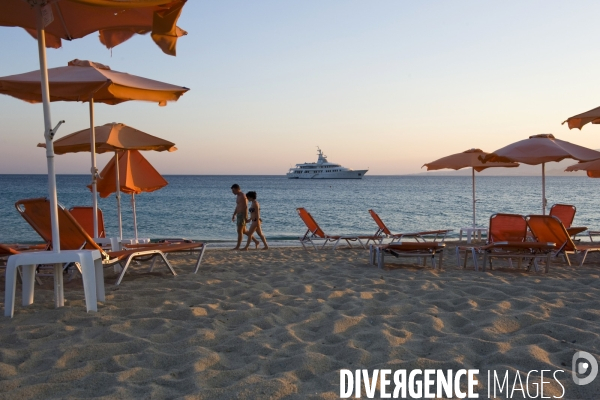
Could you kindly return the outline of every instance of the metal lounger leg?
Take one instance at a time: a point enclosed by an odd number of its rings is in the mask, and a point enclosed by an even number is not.
[[[338,238],[335,242],[333,246],[332,251],[335,250],[341,239],[342,238]],[[324,248],[327,243],[328,243],[329,239],[326,239],[324,244],[322,248]],[[330,240],[333,241],[333,240],[334,239]]]
[[[115,284],[115,286],[118,286],[121,282],[132,260],[132,256],[129,256],[126,261],[125,266],[122,266],[122,270]]]
[[[153,257],[152,260],[151,265],[149,269],[149,272],[152,272],[154,268],[156,263],[157,257]],[[133,261],[137,263],[138,265],[139,263],[140,262]],[[166,259],[166,254],[165,257]]]
[[[194,273],[195,274],[198,272],[200,265],[202,261],[203,256],[207,246],[207,244],[203,244],[202,249],[200,252],[200,254],[197,260],[196,267]]]
[[[304,241],[301,237],[299,240],[304,250],[307,250],[306,245],[305,247]]]
[[[579,265],[579,266],[583,266],[584,263],[588,253],[588,250],[585,250],[581,259],[581,261]]]

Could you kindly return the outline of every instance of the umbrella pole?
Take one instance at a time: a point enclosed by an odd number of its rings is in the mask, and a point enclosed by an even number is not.
[[[90,142],[91,160],[92,168],[91,166],[92,182],[92,196],[93,218],[93,237],[98,239],[98,211],[97,188],[97,179],[98,171],[96,165],[95,138],[94,111],[94,101],[92,97],[89,102],[90,118]]]
[[[117,203],[118,219],[119,235],[119,239],[122,240],[122,228],[121,207],[120,184],[119,161],[118,153],[119,152],[115,151],[115,160],[116,182],[116,195]]]
[[[473,226],[475,229],[476,225],[476,206],[475,187],[475,171],[473,166],[472,168],[472,184],[473,204]]]
[[[542,215],[546,215],[546,205],[547,201],[545,195],[545,163],[542,163]]]
[[[137,227],[136,210],[134,193],[132,193],[131,202],[132,203],[133,219],[134,224],[135,238],[136,243],[138,243],[138,232]]]
[[[44,131],[46,150],[48,177],[48,195],[50,204],[52,239],[52,247],[54,252],[60,252],[60,243],[58,219],[56,178],[54,164],[54,154],[53,139],[55,131],[51,125],[50,103],[45,41],[45,32],[42,19],[42,6],[38,3],[36,6],[36,19],[38,43],[38,48],[41,78],[41,90],[43,106],[44,122]]]

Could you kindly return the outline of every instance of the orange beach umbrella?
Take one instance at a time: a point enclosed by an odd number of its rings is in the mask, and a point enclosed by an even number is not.
[[[121,123],[111,123],[93,128],[97,133],[95,142],[93,147],[97,153],[116,152],[123,150],[144,150],[165,151],[172,152],[177,150],[174,143],[165,140],[138,130]],[[90,151],[90,145],[89,130],[85,129],[73,133],[59,139],[54,142],[55,153],[60,154],[73,153],[85,151]],[[122,228],[120,194],[120,190],[117,190],[117,203],[119,234],[119,238],[122,238]],[[93,193],[93,199],[96,200],[97,172],[92,182],[91,188]],[[117,181],[119,180],[118,169],[118,165],[115,174]],[[97,216],[94,220],[94,226],[97,227]],[[39,143],[38,147],[45,147],[45,144]],[[94,206],[97,207],[97,201]],[[117,189],[121,186],[117,185]]]
[[[600,107],[596,108],[569,118],[562,123],[563,124],[567,123],[569,128],[570,129],[577,128],[581,130],[583,126],[589,123],[596,124],[600,124]]]
[[[542,206],[544,216],[546,212],[545,183],[545,163],[550,162],[557,162],[569,158],[581,161],[587,161],[600,159],[600,152],[581,146],[572,143],[557,139],[551,134],[542,134],[531,136],[527,139],[516,142],[493,152],[482,158],[482,162],[518,162],[531,165],[542,165]]]
[[[600,178],[600,160],[592,160],[594,161],[582,162],[569,166],[564,170],[570,172],[579,171],[586,171],[588,177],[593,178]]]
[[[152,39],[168,54],[175,55],[176,38],[186,33],[175,26],[186,0],[8,0],[2,0],[0,4],[0,26],[17,27],[24,28],[37,39],[40,71],[40,82],[44,121],[44,135],[46,142],[46,152],[48,176],[48,190],[50,206],[52,234],[52,248],[54,252],[60,252],[60,239],[58,221],[56,178],[54,163],[53,138],[62,121],[53,128],[50,111],[50,98],[47,69],[46,47],[60,47],[62,39],[72,40],[99,31],[101,40],[109,48],[125,41],[134,34],[152,32]]]
[[[76,101],[89,102],[90,118],[90,129],[86,130],[88,151],[91,151],[92,177],[92,205],[94,209],[93,215],[97,215],[97,199],[95,185],[97,172],[95,152],[94,102],[98,102],[113,105],[128,101],[135,100],[156,102],[160,105],[166,105],[168,101],[176,101],[189,89],[181,86],[177,86],[129,74],[111,70],[108,66],[90,61],[76,59],[69,62],[67,66],[49,69],[48,74],[50,93],[50,101]],[[31,103],[42,102],[40,79],[40,71],[33,71],[27,73],[9,76],[0,78],[0,92]],[[97,219],[94,217],[94,232],[97,232]]]
[[[135,194],[139,194],[143,192],[152,192],[162,188],[168,184],[167,182],[139,151],[136,150],[118,151],[118,162],[114,162],[117,158],[117,154],[111,159],[101,172],[98,182],[98,192],[101,198],[105,198],[115,192],[123,192],[131,195],[135,235],[136,242],[138,238],[135,202]]]
[[[187,0],[35,0],[31,1],[17,0],[2,0],[0,8],[0,25],[22,27],[35,38],[39,38],[36,23],[36,9],[41,6],[43,20],[48,23],[45,27],[45,37],[46,47],[60,48],[63,40],[71,40],[84,37],[98,30],[100,42],[110,49],[124,42],[136,34],[145,34],[150,33],[153,40],[166,54],[175,55],[177,39],[188,33],[175,25]]]
[[[489,154],[479,149],[471,149],[463,152],[444,157],[430,163],[424,164],[428,171],[444,169],[451,169],[458,170],[469,167],[472,169],[472,191],[473,197],[472,201],[473,213],[473,227],[476,227],[476,207],[475,186],[475,171],[480,172],[487,168],[496,167],[518,167],[519,163],[509,162],[494,162],[484,163],[479,159]]]
[[[48,69],[48,75],[50,90],[50,101],[73,101],[86,102],[90,101],[113,105],[132,100],[155,102],[161,105],[166,105],[168,101],[176,101],[190,89],[113,70],[109,66],[92,61],[75,59],[69,62],[67,66]],[[0,93],[8,95],[32,103],[38,103],[42,101],[40,85],[40,70],[0,78]]]
[[[165,151],[172,152],[177,150],[174,143],[149,134],[124,124],[115,122],[95,127],[95,145],[96,153],[114,152],[120,150],[142,150]],[[89,130],[88,128],[75,132],[58,139],[54,143],[55,154],[61,154],[83,152],[90,152],[90,145]],[[37,147],[45,147],[45,144],[41,143]]]

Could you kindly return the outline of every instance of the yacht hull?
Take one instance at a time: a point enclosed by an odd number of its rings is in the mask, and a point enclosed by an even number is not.
[[[362,179],[364,175],[369,171],[367,170],[350,170],[352,171],[328,172],[315,172],[311,171],[307,173],[300,174],[288,173],[285,175],[290,179]]]

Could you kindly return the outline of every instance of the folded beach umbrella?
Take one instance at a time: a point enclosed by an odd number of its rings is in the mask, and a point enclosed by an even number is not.
[[[138,130],[121,123],[110,123],[104,125],[95,127],[95,149],[97,153],[115,152],[115,156],[120,150],[144,150],[165,151],[172,152],[177,150],[174,143],[165,140]],[[64,154],[90,151],[90,144],[89,129],[84,129],[73,133],[59,139],[54,142],[54,149],[56,154]],[[115,185],[117,196],[117,201],[119,229],[119,238],[122,238],[122,228],[120,194],[119,185]],[[94,180],[91,186],[92,191],[95,195],[96,187],[96,181]],[[117,165],[117,170],[113,174],[118,182],[119,178]],[[106,179],[105,168],[101,176]],[[97,226],[97,216],[94,220],[94,226]],[[37,147],[45,147],[45,144],[41,143]],[[140,153],[139,157],[143,158]]]
[[[98,182],[98,192],[102,198],[108,197],[111,193],[120,192],[131,194],[131,198],[133,213],[133,218],[136,243],[138,238],[137,223],[135,201],[135,195],[144,192],[152,192],[162,188],[168,184],[168,183],[138,150],[134,150],[118,151],[101,172]],[[118,200],[119,213],[120,213],[120,201]],[[119,223],[122,217],[119,215]],[[118,162],[115,161],[118,155]]]
[[[175,55],[176,38],[185,33],[175,26],[186,0],[52,0],[2,0],[0,4],[0,26],[17,27],[24,28],[37,39],[40,73],[41,98],[43,103],[44,127],[48,176],[48,185],[52,233],[52,248],[54,252],[60,252],[60,238],[58,224],[56,181],[54,166],[53,138],[62,121],[56,127],[52,127],[46,55],[46,38],[49,47],[59,47],[62,39],[72,40],[99,31],[101,39],[109,48],[125,41],[136,33],[152,32],[153,40],[168,54]]]
[[[588,177],[593,178],[600,178],[600,160],[593,160],[595,161],[582,162],[572,165],[566,168],[565,171],[571,172],[578,171],[586,171]]]
[[[527,139],[516,142],[493,152],[481,158],[484,163],[491,162],[517,162],[532,165],[542,165],[542,211],[545,216],[547,202],[545,196],[545,163],[550,162],[557,162],[569,158],[581,161],[587,161],[600,159],[600,152],[581,146],[557,139],[551,134],[541,134],[532,136]]]
[[[94,210],[93,215],[97,215],[97,199],[95,187],[97,172],[94,146],[96,133],[94,127],[94,103],[98,102],[113,105],[132,100],[155,102],[161,105],[166,105],[168,101],[176,101],[190,89],[112,70],[106,65],[89,61],[77,59],[69,62],[67,66],[48,69],[48,75],[50,91],[50,101],[80,101],[89,103],[90,121],[90,129],[86,130],[88,151],[91,151],[92,175],[92,203]],[[40,86],[40,71],[33,71],[27,73],[9,76],[0,78],[0,93],[8,95],[32,103],[42,102]],[[98,231],[96,218],[94,224],[94,233]]]
[[[472,202],[473,212],[473,227],[476,227],[476,207],[475,186],[475,171],[480,172],[487,168],[496,167],[518,167],[520,164],[513,162],[489,162],[484,164],[479,158],[489,154],[479,149],[471,149],[463,152],[444,157],[430,163],[424,164],[428,171],[444,169],[451,169],[458,170],[469,167],[472,169],[472,190],[473,198]]]

